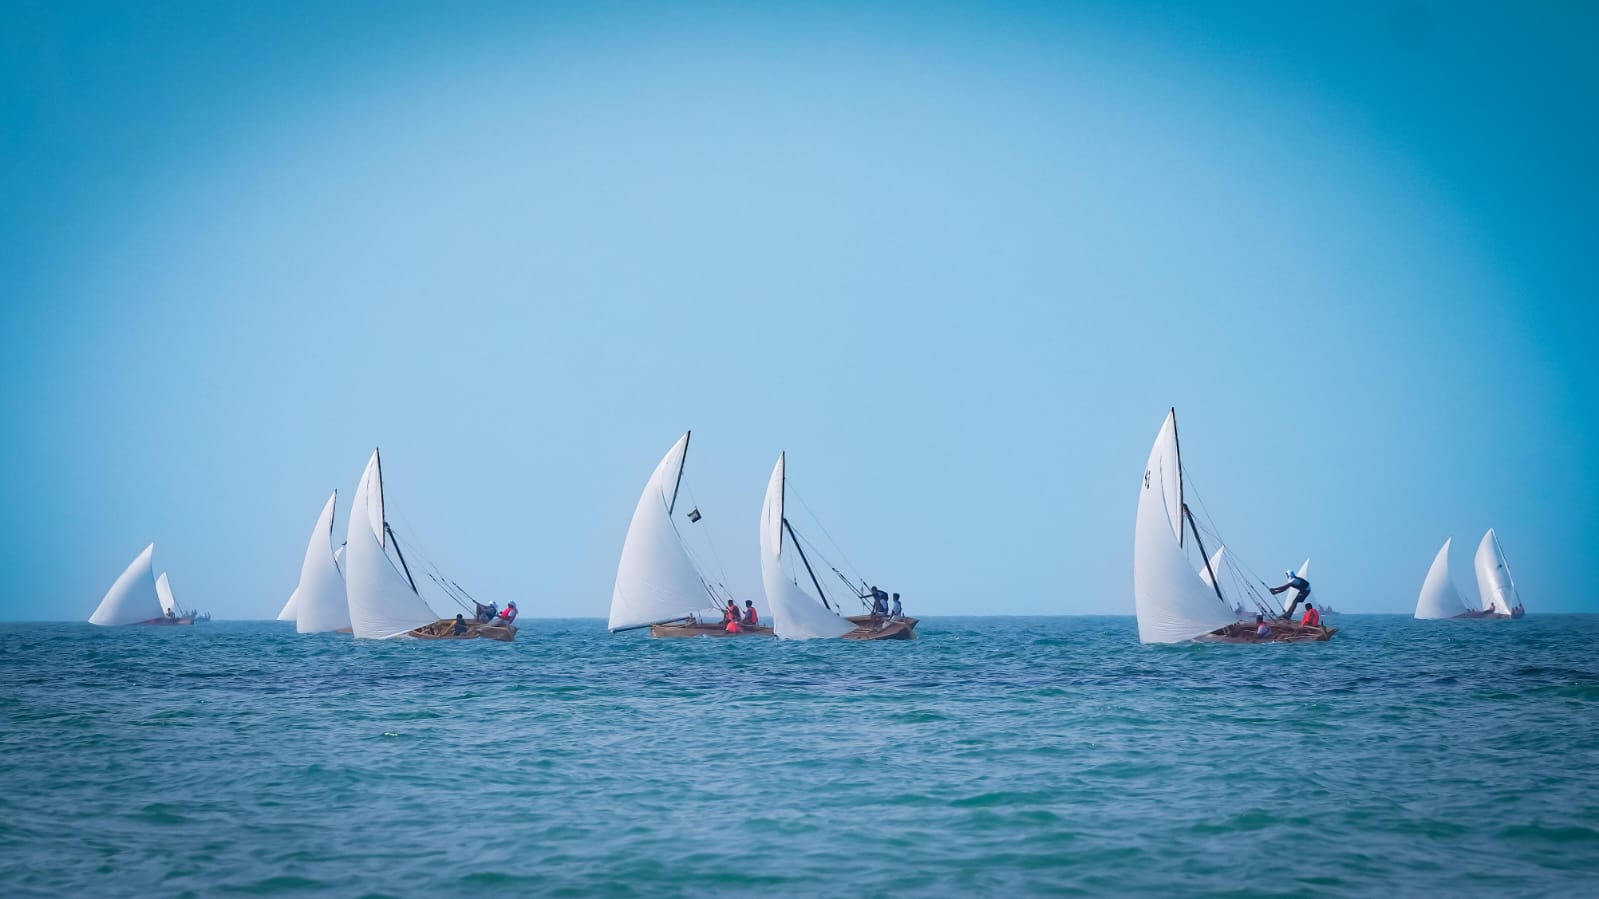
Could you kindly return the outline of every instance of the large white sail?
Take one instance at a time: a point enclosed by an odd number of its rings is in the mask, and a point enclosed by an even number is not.
[[[384,550],[388,542],[384,516],[380,456],[375,450],[364,472],[354,496],[348,527],[345,559],[345,575],[350,623],[355,637],[381,639],[401,636],[413,629],[439,620]]]
[[[156,590],[152,566],[153,544],[149,544],[128,566],[116,580],[88,620],[91,624],[109,626],[133,624],[163,617],[162,603]]]
[[[763,504],[759,531],[762,581],[776,636],[796,640],[839,637],[855,629],[855,625],[824,606],[785,575],[782,566],[785,475],[785,456],[781,453],[771,476]]]
[[[680,619],[714,604],[699,572],[686,551],[673,519],[676,496],[682,476],[691,432],[686,432],[664,456],[647,482],[636,507],[624,543],[613,590],[608,626],[612,632]]]
[[[1420,592],[1414,617],[1418,619],[1445,619],[1460,616],[1468,610],[1455,585],[1449,570],[1449,552],[1452,541],[1451,537],[1445,542],[1433,561]]]
[[[1183,550],[1184,532],[1181,465],[1178,451],[1175,412],[1170,411],[1156,438],[1142,477],[1135,533],[1134,558],[1134,593],[1140,640],[1146,643],[1175,643],[1199,637],[1233,622],[1236,616],[1198,574]]]
[[[1481,606],[1484,611],[1490,610],[1499,615],[1509,615],[1521,602],[1500,547],[1494,529],[1490,528],[1482,538],[1475,556],[1475,570]]]
[[[177,615],[179,610],[172,593],[167,573],[163,572],[157,577],[156,584],[157,596],[164,614]]]
[[[339,570],[332,545],[332,537],[336,511],[336,489],[326,502],[313,529],[303,561],[300,579],[292,598],[294,618],[298,633],[316,633],[350,629],[352,624],[343,575]]]

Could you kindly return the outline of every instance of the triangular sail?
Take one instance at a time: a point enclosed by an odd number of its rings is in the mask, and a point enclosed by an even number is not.
[[[135,558],[115,581],[89,619],[89,623],[104,626],[128,625],[163,617],[162,605],[155,585],[152,562],[154,544],[150,544]]]
[[[1169,413],[1156,438],[1141,481],[1134,545],[1134,593],[1140,640],[1146,643],[1174,643],[1197,638],[1234,622],[1235,615],[1198,574],[1183,550],[1184,520],[1181,492],[1182,474],[1177,442],[1175,411]]]
[[[335,523],[337,491],[334,491],[326,502],[313,529],[303,561],[299,582],[291,600],[294,605],[294,618],[298,633],[316,633],[343,630],[352,626],[349,604],[347,600],[344,578],[338,567],[332,545],[333,528]]]
[[[1482,609],[1500,615],[1510,615],[1521,602],[1494,530],[1490,528],[1482,538],[1475,556],[1475,572]]]
[[[383,515],[383,492],[379,453],[374,451],[355,493],[349,518],[345,558],[345,575],[350,621],[355,637],[380,639],[402,636],[412,629],[437,621],[438,617],[414,589],[410,580],[397,569],[385,551],[387,528]]]
[[[1445,619],[1459,616],[1468,611],[1464,601],[1455,586],[1449,570],[1449,552],[1452,541],[1450,537],[1442,546],[1430,567],[1419,595],[1414,618],[1419,619]]]
[[[277,621],[295,621],[298,595],[298,587],[296,591],[292,593],[276,617]]]
[[[691,433],[685,433],[671,448],[652,473],[637,504],[624,543],[613,590],[608,626],[612,632],[680,619],[713,605],[700,572],[687,552],[672,517]]]
[[[1210,557],[1208,566],[1199,570],[1199,575],[1202,581],[1208,586],[1214,587],[1216,583],[1216,578],[1220,578],[1223,570],[1223,566],[1226,556],[1226,547],[1222,544]]]
[[[785,456],[781,454],[771,475],[763,504],[759,531],[762,581],[776,636],[795,640],[838,637],[855,629],[855,625],[825,607],[785,575],[782,566],[784,518]]]
[[[179,608],[172,593],[167,573],[163,572],[156,579],[156,588],[158,599],[161,605],[163,614],[178,615]]]

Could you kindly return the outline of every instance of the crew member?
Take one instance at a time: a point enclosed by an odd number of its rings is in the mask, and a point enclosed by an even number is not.
[[[512,601],[507,604],[506,609],[499,613],[499,624],[506,626],[512,625],[516,618],[518,613],[516,602]]]
[[[1321,624],[1321,617],[1319,611],[1308,601],[1305,605],[1305,613],[1299,624],[1303,627],[1319,627]]]
[[[1264,614],[1256,614],[1256,621],[1257,625],[1256,632],[1257,637],[1268,637],[1271,633],[1271,628],[1264,620]]]
[[[892,596],[892,600],[891,619],[897,620],[903,617],[902,607],[899,593],[895,592]]]
[[[752,600],[745,600],[744,622],[752,626],[758,625],[759,621],[758,614]]]
[[[1310,582],[1291,571],[1286,571],[1288,581],[1283,585],[1269,589],[1272,595],[1277,595],[1285,592],[1291,588],[1296,591],[1282,617],[1290,620],[1299,603],[1308,599],[1311,591]]]
[[[467,623],[465,622],[463,614],[457,613],[453,624],[452,633],[457,636],[466,634],[468,629]]]

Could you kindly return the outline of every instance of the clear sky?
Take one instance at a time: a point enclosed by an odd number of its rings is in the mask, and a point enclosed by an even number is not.
[[[695,429],[685,480],[735,592],[759,597],[756,521],[771,464],[787,450],[791,483],[855,565],[922,613],[1131,613],[1132,526],[1144,460],[1168,406],[1177,406],[1187,469],[1232,550],[1263,575],[1311,558],[1317,595],[1344,610],[1408,612],[1438,545],[1454,535],[1456,581],[1474,595],[1470,556],[1486,527],[1497,527],[1530,611],[1599,611],[1594,544],[1599,233],[1599,7],[1589,4],[1393,2],[952,4],[12,3],[0,10],[0,373],[4,376],[0,618],[85,619],[122,567],[150,540],[181,601],[227,617],[271,617],[294,586],[308,535],[329,489],[341,489],[340,521],[372,446],[382,446],[392,519],[423,553],[475,593],[549,616],[605,615],[621,541],[644,480],[682,430]]]

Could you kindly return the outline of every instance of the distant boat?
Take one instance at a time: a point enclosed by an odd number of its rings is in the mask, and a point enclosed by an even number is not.
[[[1476,552],[1474,564],[1481,610],[1498,618],[1521,618],[1524,614],[1524,608],[1494,528],[1490,528],[1484,535]]]
[[[729,633],[722,621],[722,604],[686,548],[674,518],[676,501],[683,477],[691,432],[685,432],[663,457],[650,476],[636,506],[623,545],[613,590],[608,622],[610,632],[649,627],[654,637],[716,636],[773,636],[770,625],[743,626],[735,633]]]
[[[326,501],[313,529],[303,560],[299,581],[284,612],[292,612],[297,632],[304,634],[327,632],[352,632],[352,624],[344,577],[339,565],[340,551],[333,550],[332,541],[336,510],[337,490]]]
[[[356,638],[387,639],[409,636],[424,639],[469,639],[481,637],[506,641],[514,639],[516,628],[468,621],[466,634],[453,635],[454,618],[439,618],[419,594],[400,546],[386,520],[380,454],[376,449],[364,472],[354,496],[347,534],[344,571],[350,621]],[[392,559],[387,551],[392,547],[394,554]]]
[[[152,558],[154,546],[150,544],[136,557],[118,577],[88,620],[92,624],[103,626],[192,624],[193,620],[167,617],[153,572]]]
[[[1414,618],[1422,620],[1486,617],[1484,613],[1468,607],[1455,585],[1450,569],[1449,554],[1453,538],[1448,538],[1440,549],[1429,569],[1419,594]]]
[[[786,485],[785,454],[780,454],[770,478],[762,509],[759,535],[762,580],[776,635],[785,639],[842,638],[860,640],[912,639],[918,619],[904,617],[887,619],[868,616],[845,617],[829,601],[784,511]],[[816,593],[814,598],[782,569],[785,531]]]
[[[193,623],[210,621],[210,613],[200,613],[196,611],[187,611],[177,604],[172,591],[169,578],[167,572],[163,572],[156,578],[156,590],[161,603],[164,616],[175,623]]]
[[[1203,568],[1212,568],[1185,499],[1183,473],[1175,414],[1172,408],[1158,432],[1142,478],[1135,530],[1134,559],[1134,598],[1141,643],[1176,643],[1189,641],[1246,643],[1326,641],[1338,630],[1324,625],[1308,629],[1279,618],[1268,618],[1270,636],[1256,636],[1254,622],[1239,623],[1235,603],[1228,602],[1213,570],[1202,575],[1186,554],[1187,538],[1191,532]]]

